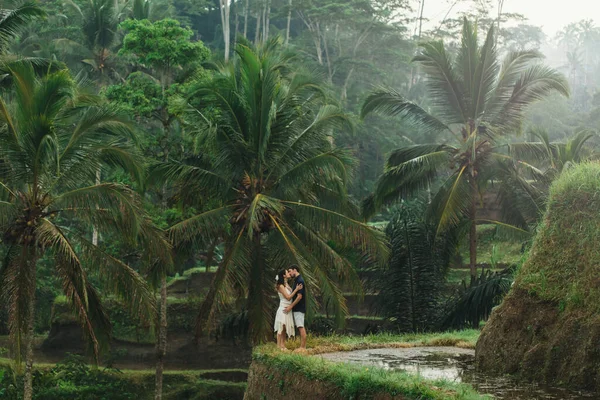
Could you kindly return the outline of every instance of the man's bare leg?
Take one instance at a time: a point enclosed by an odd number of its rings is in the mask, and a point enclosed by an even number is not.
[[[304,327],[300,327],[298,328],[300,335],[301,339],[301,343],[300,348],[305,349],[306,349],[306,345],[307,337],[306,331]]]

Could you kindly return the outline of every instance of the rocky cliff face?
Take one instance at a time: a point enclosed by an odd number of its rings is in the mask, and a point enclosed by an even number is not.
[[[480,370],[499,373],[517,373],[523,377],[544,382],[570,385],[600,391],[600,282],[600,163],[590,163],[578,166],[566,172],[553,184],[545,217],[538,231],[528,258],[518,273],[513,288],[500,306],[495,309],[485,326],[476,347],[476,363]]]

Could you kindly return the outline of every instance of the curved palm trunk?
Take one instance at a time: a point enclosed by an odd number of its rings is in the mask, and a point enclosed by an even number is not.
[[[250,282],[248,294],[248,313],[250,324],[250,332],[254,343],[266,342],[268,333],[267,328],[265,323],[264,312],[267,300],[263,292],[264,285],[265,265],[260,232],[253,237],[254,259],[250,275]]]
[[[226,269],[224,264],[219,266],[213,279],[208,293],[206,298],[202,304],[196,320],[195,342],[198,343],[201,337],[205,333],[207,323],[210,318],[217,293],[226,276]]]
[[[167,288],[166,273],[161,278],[160,303],[160,310],[159,335],[157,343],[157,357],[155,387],[155,400],[161,400],[162,398],[163,379],[164,363],[164,359],[166,354],[167,340],[167,330],[168,326],[167,317]]]
[[[167,319],[167,290],[166,271],[163,271],[161,278],[159,317],[157,348],[157,356],[155,376],[155,400],[161,400],[162,398],[164,363],[164,359],[166,355],[168,322]],[[165,143],[167,143],[170,135],[170,122],[163,108],[163,130],[165,137]],[[162,189],[162,207],[164,211],[167,208],[166,193],[166,184]],[[167,73],[161,76],[161,83],[163,95],[166,87]],[[163,149],[165,162],[169,160],[169,156],[168,145]]]
[[[469,242],[470,265],[470,284],[473,285],[477,278],[477,269],[476,265],[477,259],[477,231],[476,227],[477,207],[477,198],[478,194],[477,185],[475,179],[472,177],[470,181],[471,191],[471,197],[470,213],[469,217],[470,221]]]
[[[35,298],[36,276],[36,259],[35,256],[30,260],[29,265],[30,273],[28,290],[27,315],[25,341],[25,364],[24,387],[24,391],[23,400],[31,400],[33,395],[32,375],[33,367],[34,326],[35,318]]]

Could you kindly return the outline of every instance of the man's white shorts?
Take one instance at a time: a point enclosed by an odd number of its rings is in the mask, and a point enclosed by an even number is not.
[[[295,326],[299,328],[303,328],[304,326],[305,313],[299,312],[293,312],[294,322],[295,322]]]

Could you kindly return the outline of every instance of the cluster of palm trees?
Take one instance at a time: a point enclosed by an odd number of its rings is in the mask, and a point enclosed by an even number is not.
[[[181,122],[195,138],[199,153],[183,161],[144,162],[135,144],[136,131],[123,112],[102,97],[89,92],[61,64],[49,62],[40,71],[40,59],[7,59],[1,63],[7,85],[0,98],[0,237],[3,259],[0,268],[1,299],[8,305],[15,358],[25,357],[25,400],[32,399],[33,332],[36,264],[41,257],[53,257],[56,274],[97,356],[111,325],[101,305],[101,296],[113,292],[143,318],[166,321],[166,309],[158,312],[153,288],[164,282],[174,257],[187,249],[224,243],[224,255],[198,317],[196,335],[200,336],[219,307],[235,296],[246,299],[252,337],[258,342],[268,338],[273,273],[282,265],[299,264],[310,290],[313,310],[319,298],[342,323],[347,311],[339,282],[348,282],[360,290],[360,283],[346,253],[357,250],[384,264],[388,251],[383,234],[364,223],[364,217],[399,199],[422,190],[435,190],[429,208],[441,234],[450,227],[467,226],[470,235],[472,276],[476,271],[476,232],[478,200],[492,182],[509,187],[499,199],[508,211],[507,220],[495,222],[526,230],[531,219],[522,212],[530,202],[539,207],[535,184],[527,176],[551,176],[579,156],[585,134],[564,146],[542,140],[534,144],[503,144],[499,139],[519,128],[525,106],[553,92],[568,95],[567,83],[560,74],[535,62],[540,56],[535,52],[511,53],[499,64],[492,27],[480,48],[475,27],[465,20],[461,48],[455,61],[440,42],[425,43],[416,59],[428,79],[433,113],[384,88],[368,96],[362,114],[378,111],[401,116],[417,129],[448,135],[456,144],[417,145],[394,151],[372,197],[366,200],[362,214],[346,193],[356,159],[349,152],[334,146],[334,132],[352,128],[351,120],[329,97],[319,80],[293,66],[294,56],[280,50],[280,38],[272,39],[255,49],[243,41],[235,48],[235,59],[217,67],[210,78],[193,83]],[[99,181],[98,170],[125,170],[137,188],[155,185],[198,213],[162,231],[153,225],[143,206],[145,197],[125,184]],[[104,36],[92,33],[92,27],[86,43],[91,55],[83,60],[103,85],[109,72],[114,41],[110,27]],[[146,269],[137,271],[107,251],[92,236],[92,230],[136,247]],[[1,13],[0,42],[4,47],[22,25],[44,13],[30,5]],[[90,20],[116,26],[110,1],[92,0]],[[551,155],[551,165],[541,170],[518,155]],[[158,349],[156,399],[162,397],[162,364],[164,349]],[[102,282],[102,293],[90,283],[90,273]],[[158,337],[166,344],[166,323],[160,324]],[[137,2],[136,12],[144,14],[147,3]],[[524,207],[512,207],[516,193]]]
[[[426,110],[407,100],[396,91],[384,88],[374,91],[367,99],[362,109],[363,117],[373,112],[400,116],[407,125],[418,131],[439,133],[442,143],[414,145],[393,151],[389,157],[384,173],[378,180],[374,194],[364,201],[364,211],[367,216],[372,215],[384,206],[423,190],[433,190],[428,209],[429,217],[436,222],[438,233],[457,228],[468,232],[469,241],[471,282],[475,282],[477,277],[477,223],[493,223],[505,228],[524,232],[539,219],[549,182],[568,164],[579,161],[584,151],[583,144],[593,136],[588,132],[580,132],[566,143],[551,143],[545,133],[539,130],[532,133],[537,142],[509,143],[507,137],[520,131],[526,106],[554,93],[569,96],[569,89],[565,77],[556,71],[539,63],[541,56],[537,51],[510,52],[499,63],[493,26],[480,47],[477,29],[466,18],[463,23],[462,42],[455,57],[449,53],[442,42],[429,42],[421,45],[421,52],[414,58],[427,78],[431,110]],[[485,221],[477,217],[484,193],[494,187],[503,218],[497,221]]]
[[[37,260],[50,256],[62,287],[97,355],[110,330],[109,318],[101,306],[101,295],[116,294],[142,318],[158,321],[155,295],[143,275],[163,278],[172,264],[171,249],[182,250],[189,244],[209,243],[218,237],[225,243],[225,255],[199,317],[199,332],[208,316],[233,293],[247,298],[254,339],[267,339],[273,274],[280,265],[299,264],[316,295],[332,307],[341,320],[347,311],[338,283],[345,280],[359,284],[351,264],[341,251],[357,247],[383,261],[387,251],[383,235],[359,220],[359,211],[348,199],[347,188],[354,160],[348,152],[336,148],[330,140],[334,130],[350,125],[347,116],[329,100],[318,79],[294,70],[291,57],[279,51],[279,40],[274,39],[257,50],[241,43],[236,50],[236,63],[225,64],[209,79],[196,84],[188,101],[196,106],[187,117],[189,125],[202,127],[197,139],[202,153],[186,162],[166,161],[147,166],[135,146],[136,131],[124,113],[103,98],[87,91],[62,65],[50,63],[44,71],[37,71],[32,60],[21,60],[5,65],[6,75],[11,84],[0,98],[0,227],[3,258],[0,270],[1,297],[8,305],[15,358],[25,357],[24,399],[32,399],[33,338]],[[138,188],[149,184],[168,185],[174,196],[201,211],[164,232],[153,226],[143,207],[144,197],[126,185],[97,180],[98,170],[125,170]],[[91,237],[92,228],[102,236],[115,238],[136,248],[147,270],[137,271],[107,251]],[[161,398],[162,358],[158,361],[156,398]],[[102,283],[102,293],[90,283],[90,274]],[[21,16],[22,23],[42,13],[31,7],[29,17]],[[193,116],[212,115],[211,120],[194,121]],[[17,31],[6,27],[7,37]]]

